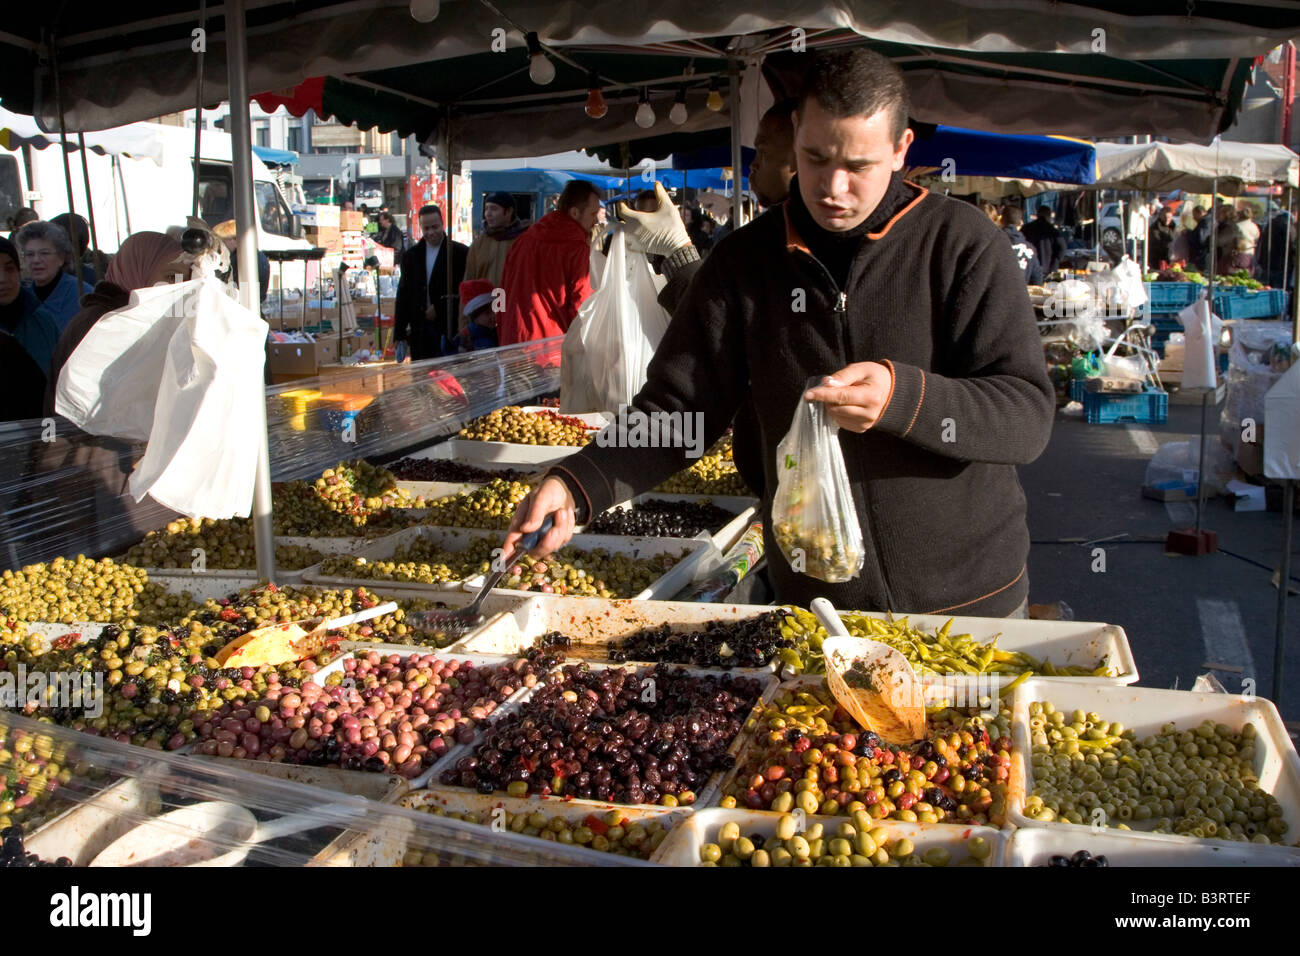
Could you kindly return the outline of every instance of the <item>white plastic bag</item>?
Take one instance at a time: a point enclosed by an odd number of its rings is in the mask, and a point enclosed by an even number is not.
[[[772,505],[773,535],[792,570],[831,583],[841,583],[856,578],[864,562],[863,539],[839,441],[837,426],[829,420],[823,402],[800,400],[790,428],[777,447],[778,484]],[[806,388],[839,384],[833,380],[816,377],[809,379]]]
[[[129,480],[129,490],[138,502],[148,494],[166,506],[191,517],[223,518],[249,515],[260,437],[249,429],[260,420],[259,404],[264,402],[263,372],[268,324],[227,296],[221,283],[211,278],[136,291],[129,306],[103,316],[71,355],[60,376],[55,409],[90,434],[147,441],[146,451]]]
[[[671,316],[657,301],[658,290],[646,255],[627,251],[624,230],[616,227],[598,290],[583,303],[578,314],[581,340],[597,403],[595,409],[616,410],[622,405],[628,405],[645,384],[647,367],[668,325]]]
[[[1212,389],[1217,387],[1217,363],[1215,355],[1215,347],[1222,329],[1222,321],[1210,312],[1208,299],[1204,296],[1181,311],[1178,316],[1185,329],[1185,347],[1182,389],[1207,388]]]
[[[1119,264],[1112,269],[1116,287],[1115,294],[1118,307],[1136,310],[1149,301],[1140,266],[1126,255]]]

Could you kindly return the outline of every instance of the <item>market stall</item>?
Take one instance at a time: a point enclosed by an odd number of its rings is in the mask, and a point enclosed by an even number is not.
[[[725,439],[657,490],[665,499],[621,502],[545,562],[516,555],[496,567],[511,514],[543,467],[596,440],[598,421],[519,404],[555,389],[559,340],[272,389],[246,439],[265,443],[252,519],[159,521],[147,535],[71,559],[86,532],[69,511],[34,506],[20,539],[59,557],[39,563],[12,555],[0,585],[5,669],[76,675],[104,706],[28,694],[0,718],[4,853],[15,861],[438,866],[597,863],[725,866],[1200,865],[1218,858],[1252,865],[1300,865],[1300,760],[1275,708],[1268,700],[1133,687],[1140,663],[1123,629],[1104,623],[906,616],[847,611],[820,618],[805,608],[671,601],[728,567],[731,535],[751,507]],[[841,629],[899,654],[924,691],[923,732],[918,739],[893,739],[848,716],[828,672],[862,681],[861,660],[837,660],[824,642]],[[60,476],[26,463],[41,435],[35,422],[17,426],[5,489],[20,496],[77,481],[75,467]],[[330,19],[356,28],[349,40],[415,33],[405,10],[350,11],[311,3],[290,17]],[[82,124],[98,110],[152,107],[169,96],[146,83],[126,105],[79,84],[75,67],[65,76]],[[302,634],[272,663],[237,663],[254,630],[300,623]],[[435,57],[464,56],[480,7],[449,4]],[[230,96],[245,103],[247,94],[242,2],[223,8],[229,19]],[[505,576],[484,607],[485,620],[447,623],[493,572]],[[284,41],[279,5],[257,7],[255,42]],[[1180,122],[1217,125],[1228,107],[1207,117],[1195,93],[1179,92]],[[1234,49],[1197,23],[1183,28],[1182,49]],[[459,145],[484,151],[486,120],[464,118]],[[1034,47],[1050,44],[1020,17],[1004,18],[1016,40]],[[672,53],[732,61],[731,50],[701,42]],[[243,240],[255,211],[242,189],[235,195]],[[249,155],[247,116],[236,122],[236,152]],[[255,243],[241,242],[241,267],[251,274]],[[617,11],[598,7],[590,24],[612,23]],[[259,65],[258,81],[287,76]],[[1217,70],[1237,83],[1237,65]]]

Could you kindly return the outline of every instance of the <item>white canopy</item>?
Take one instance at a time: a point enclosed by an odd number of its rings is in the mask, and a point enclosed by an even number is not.
[[[84,133],[86,147],[99,154],[122,155],[138,158],[150,158],[159,166],[163,164],[164,143],[151,124],[134,124],[96,132]],[[33,116],[25,116],[0,108],[0,146],[13,151],[26,144],[41,149],[62,142],[62,137],[57,133],[47,133],[40,130]],[[70,133],[66,144],[69,149],[79,149],[78,137]]]
[[[1269,184],[1300,185],[1300,157],[1283,145],[1239,143],[1219,139],[1209,146],[1157,142],[1133,145],[1097,143],[1098,188],[1133,189],[1152,192],[1178,189],[1194,192],[1210,192],[1217,177],[1219,192],[1235,193],[1248,184]]]

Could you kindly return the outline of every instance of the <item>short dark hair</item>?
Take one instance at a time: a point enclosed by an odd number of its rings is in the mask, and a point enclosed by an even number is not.
[[[573,179],[566,183],[557,203],[557,211],[566,212],[585,204],[591,196],[600,197],[600,191],[597,186],[588,180]]]
[[[1001,218],[1003,226],[1020,227],[1023,223],[1023,212],[1020,206],[1008,204],[1002,207],[1001,214]]]
[[[1035,212],[1038,219],[1045,219],[1050,217],[1054,214],[1054,210],[1050,206],[1044,205],[1040,205]]]
[[[437,213],[441,220],[443,217],[442,210],[437,204],[426,204],[420,208],[417,214],[417,218],[423,218],[423,216],[429,213]]]
[[[895,144],[901,139],[908,123],[910,103],[902,73],[889,59],[871,50],[857,49],[846,51],[819,54],[815,57],[805,77],[798,103],[800,110],[811,97],[824,110],[837,117],[871,116],[883,109],[890,110],[890,135]]]

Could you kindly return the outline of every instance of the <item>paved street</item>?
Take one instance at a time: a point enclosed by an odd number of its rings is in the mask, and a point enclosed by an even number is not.
[[[1215,672],[1228,691],[1239,691],[1243,677],[1254,677],[1259,695],[1272,696],[1276,593],[1269,580],[1282,550],[1282,515],[1268,512],[1236,513],[1225,498],[1208,501],[1204,526],[1218,532],[1221,552],[1202,558],[1166,556],[1162,543],[1179,510],[1190,516],[1195,505],[1169,505],[1141,498],[1140,489],[1150,456],[1160,442],[1184,440],[1198,433],[1200,407],[1171,405],[1168,424],[1156,426],[1091,425],[1059,413],[1050,446],[1038,461],[1020,471],[1027,497],[1033,543],[1030,561],[1031,603],[1064,600],[1078,620],[1108,621],[1126,629],[1145,686],[1188,689],[1209,662],[1242,668]],[[1287,721],[1300,721],[1300,598],[1292,597],[1287,631],[1291,641],[1285,668],[1286,684],[1280,710]],[[1099,544],[1106,549],[1105,573],[1093,573],[1093,545],[1066,543],[1068,539],[1088,541],[1126,534],[1125,538]],[[1217,441],[1217,411],[1211,411],[1210,441]],[[1300,558],[1293,557],[1292,576],[1300,576]]]

